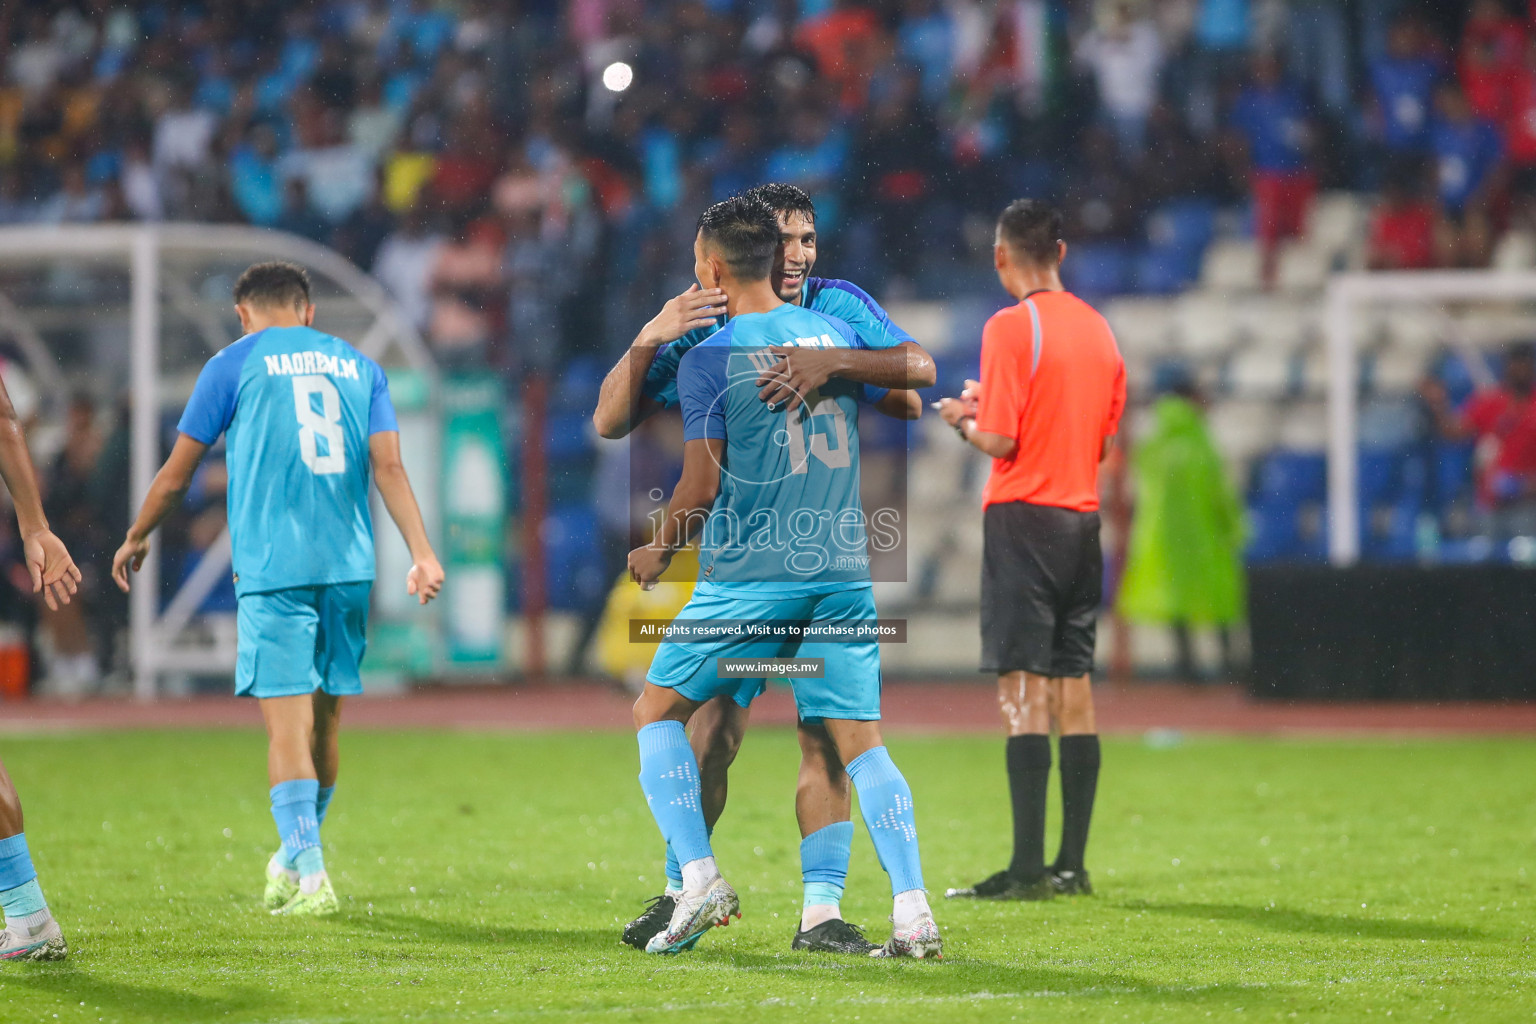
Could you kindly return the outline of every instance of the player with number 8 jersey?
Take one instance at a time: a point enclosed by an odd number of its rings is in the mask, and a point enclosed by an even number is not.
[[[370,582],[374,577],[373,533],[368,505],[369,482],[368,438],[398,428],[383,369],[343,340],[301,325],[266,328],[245,336],[213,357],[202,371],[178,426],[179,432],[210,446],[223,433],[227,434],[228,502],[236,593],[241,596],[297,587]]]
[[[253,265],[237,282],[234,297],[245,335],[205,364],[179,424],[180,435],[114,561],[114,578],[125,591],[148,551],[148,537],[184,495],[203,456],[222,434],[227,439],[228,515],[238,619],[236,693],[260,698],[269,736],[269,794],[281,845],[268,864],[265,902],[274,913],[311,917],[334,913],[339,907],[325,869],[319,836],[338,773],[337,728],[342,697],[363,692],[358,667],[365,651],[369,598],[375,572],[369,484],[376,483],[413,556],[406,588],[424,604],[438,593],[443,577],[399,456],[399,433],[383,369],[343,340],[314,329],[307,274],[289,263]]]

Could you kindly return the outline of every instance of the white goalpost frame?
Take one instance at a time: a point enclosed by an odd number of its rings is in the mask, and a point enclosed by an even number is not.
[[[49,257],[68,256],[102,262],[126,262],[130,279],[130,383],[132,394],[130,433],[130,516],[136,514],[159,468],[160,274],[163,252],[245,253],[252,260],[287,259],[303,265],[345,289],[375,319],[356,346],[364,355],[377,359],[395,342],[410,366],[436,382],[437,368],[429,351],[417,332],[402,318],[381,285],[337,253],[311,240],[276,231],[242,226],[161,224],[30,226],[0,228],[0,263],[26,263]],[[205,553],[162,612],[157,611],[160,575],[159,545],[154,545],[134,583],[130,598],[130,638],[136,698],[154,700],[162,672],[222,672],[234,669],[234,649],[178,650],[173,646],[204,600],[228,571],[232,557],[227,528]]]
[[[1536,273],[1467,270],[1463,271],[1408,271],[1343,273],[1330,278],[1327,288],[1323,326],[1326,349],[1328,441],[1327,462],[1328,555],[1333,566],[1349,566],[1359,561],[1361,541],[1356,507],[1358,500],[1358,455],[1357,438],[1358,390],[1357,313],[1362,304],[1390,301],[1409,306],[1458,301],[1536,300]]]

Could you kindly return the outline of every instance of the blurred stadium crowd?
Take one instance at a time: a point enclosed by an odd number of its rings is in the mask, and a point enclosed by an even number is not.
[[[269,226],[329,244],[374,273],[450,369],[556,372],[549,405],[550,515],[545,529],[552,602],[594,618],[631,525],[611,500],[626,469],[594,448],[586,420],[600,374],[657,307],[688,284],[695,214],[711,201],[766,179],[794,181],[812,193],[827,246],[820,271],[855,280],[885,301],[944,299],[941,387],[974,373],[980,320],[1002,303],[987,262],[996,210],[1021,193],[1054,199],[1068,214],[1067,286],[1105,307],[1130,363],[1136,397],[1194,389],[1229,469],[1244,470],[1250,560],[1321,559],[1323,474],[1315,294],[1329,271],[1346,267],[1536,266],[1536,22],[1512,4],[1379,0],[383,0],[205,0],[201,3],[16,0],[0,6],[0,225],[182,220]],[[1367,345],[1362,501],[1371,557],[1412,558],[1476,531],[1456,510],[1493,504],[1489,469],[1474,474],[1473,443],[1494,429],[1455,409],[1476,390],[1496,391],[1497,368],[1469,376],[1414,315]],[[70,414],[48,474],[54,504],[92,510],[80,526],[120,534],[120,411],[114,406]],[[935,549],[914,554],[914,593],[944,603],[948,565],[973,593],[966,544],[938,510]],[[223,526],[215,478],[173,547],[201,551]],[[66,652],[114,629],[122,609],[106,594],[93,623],[53,625],[52,648]],[[914,479],[955,470],[946,452],[917,453]],[[666,438],[640,436],[630,456],[669,459]],[[1440,382],[1410,399],[1427,367]],[[1515,475],[1536,482],[1536,461]]]
[[[797,181],[814,193],[825,230],[838,236],[839,269],[884,294],[948,294],[972,288],[975,254],[1000,200],[1022,193],[1056,197],[1070,210],[1070,238],[1125,242],[1105,266],[1081,267],[1091,291],[1175,291],[1194,276],[1201,238],[1169,240],[1154,210],[1188,201],[1243,211],[1261,241],[1298,231],[1317,187],[1385,188],[1373,234],[1372,263],[1400,267],[1487,262],[1495,234],[1517,217],[1536,176],[1536,58],[1525,23],[1494,0],[1480,0],[1463,23],[1454,5],[1424,7],[1336,0],[1009,0],[805,0],[444,2],[385,0],[300,4],[246,0],[121,5],[18,1],[0,13],[5,79],[0,96],[0,223],[160,219],[252,222],[326,241],[380,276],[450,362],[510,363],[626,341],[632,320],[686,272],[670,255],[703,204],[765,178]]]

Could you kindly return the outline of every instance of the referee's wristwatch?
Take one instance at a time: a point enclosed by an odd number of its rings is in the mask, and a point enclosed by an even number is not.
[[[977,417],[968,414],[960,418],[953,427],[961,440],[969,444],[969,438],[966,432],[965,428],[967,421],[974,422]]]

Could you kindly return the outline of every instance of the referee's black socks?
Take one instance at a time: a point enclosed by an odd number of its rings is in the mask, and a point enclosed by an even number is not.
[[[1082,871],[1101,760],[1099,737],[1095,734],[1062,736],[1059,740],[1059,752],[1063,814],[1062,839],[1054,867],[1059,871]]]
[[[1049,736],[1042,734],[1009,736],[1006,747],[1006,758],[1013,812],[1014,850],[1009,872],[1017,880],[1028,882],[1044,876],[1044,836],[1049,775],[1052,761]]]

